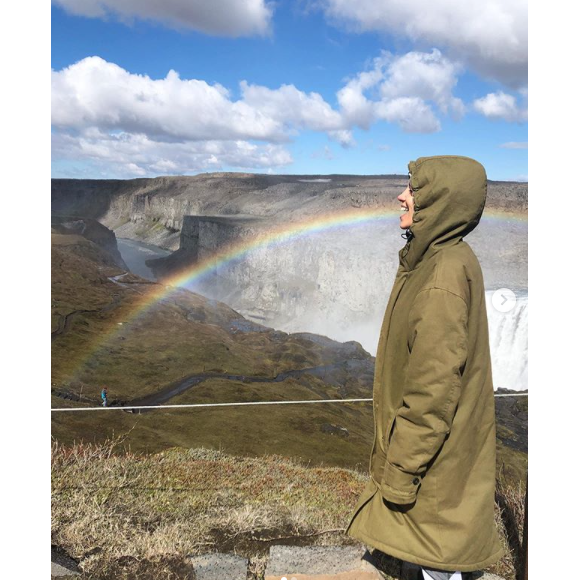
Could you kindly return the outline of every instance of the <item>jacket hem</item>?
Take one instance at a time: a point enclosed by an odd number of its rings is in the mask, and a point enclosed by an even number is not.
[[[464,572],[478,571],[496,562],[506,554],[503,548],[482,561],[468,564],[463,564],[448,562],[441,562],[419,557],[415,555],[407,553],[402,550],[387,545],[367,535],[359,530],[353,531],[350,528],[347,533],[352,537],[359,539],[371,547],[376,548],[387,554],[404,561],[420,565],[423,565],[442,570],[450,570]]]

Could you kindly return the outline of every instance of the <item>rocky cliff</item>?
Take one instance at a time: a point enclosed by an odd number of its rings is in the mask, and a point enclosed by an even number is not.
[[[81,236],[86,239],[95,244],[105,252],[111,259],[113,264],[124,270],[128,269],[118,249],[115,233],[94,219],[65,216],[59,216],[53,215],[51,218],[51,232],[66,235],[76,235]]]
[[[118,236],[147,241],[169,249],[177,249],[184,216],[193,215],[211,216],[232,215],[247,215],[267,218],[274,222],[294,222],[309,216],[318,215],[353,207],[362,208],[385,206],[397,210],[396,196],[406,184],[406,177],[393,175],[363,176],[341,175],[318,176],[282,175],[262,175],[231,173],[208,173],[195,176],[124,180],[84,180],[52,179],[52,213],[94,218],[116,231]],[[524,214],[527,210],[527,184],[511,182],[489,182],[487,209]]]

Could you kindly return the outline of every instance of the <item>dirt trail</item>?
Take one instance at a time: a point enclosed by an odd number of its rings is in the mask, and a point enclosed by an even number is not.
[[[308,373],[320,376],[324,376],[326,373],[337,369],[344,368],[344,363],[337,363],[287,371],[280,373],[273,377],[254,376],[230,374],[226,373],[202,373],[190,375],[172,383],[159,391],[130,401],[122,406],[137,406],[160,405],[206,380],[214,378],[251,383],[271,383],[282,382],[288,378],[295,377]]]
[[[56,330],[51,333],[51,342],[70,329],[74,317],[79,314],[100,312],[100,309],[94,309],[90,310],[76,310],[69,313],[65,315],[59,315],[58,326]]]
[[[277,383],[292,377],[298,377],[307,373],[324,378],[326,374],[333,371],[345,369],[345,362],[331,364],[286,371],[272,377],[241,375],[225,373],[201,373],[193,374],[171,383],[157,392],[141,397],[127,401],[111,400],[109,406],[121,407],[148,406],[156,406],[167,402],[171,399],[208,379],[218,378],[224,380],[239,381],[247,383]],[[53,394],[59,397],[71,400],[81,400],[78,395],[64,389],[52,389]],[[83,396],[82,400],[86,402],[94,402],[89,397]],[[365,361],[347,361],[347,363],[364,364]],[[98,399],[94,399],[95,404],[99,403]]]
[[[93,313],[103,313],[116,308],[122,299],[122,295],[114,295],[113,301],[101,308],[93,309],[81,309],[73,311],[64,315],[59,315],[58,326],[56,330],[51,333],[51,342],[69,330],[73,322],[74,317],[80,314]],[[119,281],[130,273],[124,271],[122,274],[108,277],[110,281],[124,288],[129,288],[134,291],[139,291],[135,289],[136,282],[126,283]],[[148,281],[139,282],[139,283],[148,284],[152,283]]]

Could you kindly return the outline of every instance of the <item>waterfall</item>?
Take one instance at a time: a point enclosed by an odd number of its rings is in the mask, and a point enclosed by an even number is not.
[[[494,389],[505,388],[513,390],[528,390],[528,294],[522,292],[516,293],[516,305],[509,311],[504,313],[496,310],[491,301],[494,291],[485,291],[489,331]]]

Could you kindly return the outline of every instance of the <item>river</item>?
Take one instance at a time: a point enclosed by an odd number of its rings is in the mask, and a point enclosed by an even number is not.
[[[118,238],[117,243],[119,251],[123,259],[132,273],[152,281],[157,281],[150,268],[146,266],[145,261],[150,259],[168,256],[172,252],[157,246],[134,240],[125,238]]]

